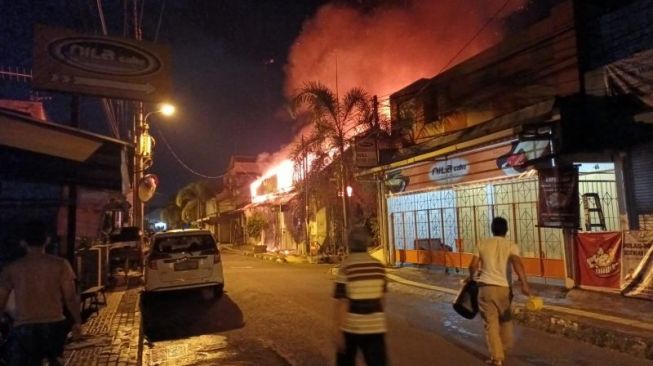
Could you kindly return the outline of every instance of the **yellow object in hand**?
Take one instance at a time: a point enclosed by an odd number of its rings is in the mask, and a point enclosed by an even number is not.
[[[526,304],[526,306],[527,310],[532,311],[537,311],[542,309],[543,307],[543,300],[541,297],[535,296],[530,296]]]

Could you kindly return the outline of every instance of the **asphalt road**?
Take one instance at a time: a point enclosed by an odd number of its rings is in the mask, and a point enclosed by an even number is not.
[[[236,254],[223,253],[226,290],[223,298],[213,302],[204,300],[197,291],[172,293],[147,299],[142,308],[146,341],[144,346],[143,359],[145,364],[180,365],[332,365],[334,354],[331,295],[333,278],[329,266],[272,263]],[[486,352],[480,319],[464,320],[451,311],[449,295],[390,283],[386,310],[389,317],[389,331],[387,338],[391,365],[484,365]],[[647,365],[651,362],[530,329],[516,326],[516,348],[509,356],[506,365],[598,365]]]

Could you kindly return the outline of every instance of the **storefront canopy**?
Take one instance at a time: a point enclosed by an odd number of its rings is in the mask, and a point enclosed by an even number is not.
[[[123,150],[131,145],[122,141],[62,125],[35,119],[16,113],[0,109],[0,179],[67,184],[77,184],[83,186],[104,189],[121,190],[122,184],[121,169]]]

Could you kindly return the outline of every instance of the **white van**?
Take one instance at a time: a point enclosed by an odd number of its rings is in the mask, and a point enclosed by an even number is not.
[[[218,297],[223,293],[224,281],[222,263],[219,249],[210,231],[193,229],[175,230],[157,233],[151,238],[149,252],[145,261],[144,278],[146,292],[155,292],[197,288],[202,288],[204,298],[211,298]]]

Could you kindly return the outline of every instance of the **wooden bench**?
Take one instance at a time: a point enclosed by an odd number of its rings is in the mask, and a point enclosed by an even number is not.
[[[99,309],[99,305],[106,305],[105,286],[95,286],[85,290],[80,294],[82,319],[85,321],[87,319],[92,315],[98,313]]]

